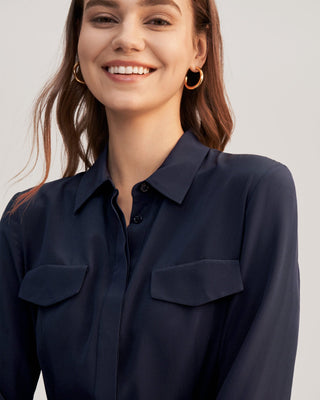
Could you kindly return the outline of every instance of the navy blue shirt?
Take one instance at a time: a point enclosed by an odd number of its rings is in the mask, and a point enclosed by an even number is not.
[[[108,146],[90,169],[74,176],[46,183],[29,204],[21,207],[12,216],[8,213],[15,198],[10,201],[1,221],[0,250],[0,400],[32,400],[41,369],[48,400],[285,400],[290,398],[297,344],[299,320],[299,281],[296,192],[291,172],[284,164],[260,155],[226,153],[204,146],[190,130],[184,132],[160,167],[148,178],[132,187],[133,206],[128,228],[123,214],[117,203],[118,192],[107,170]]]

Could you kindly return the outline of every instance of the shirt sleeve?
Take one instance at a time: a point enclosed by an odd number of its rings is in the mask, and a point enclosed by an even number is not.
[[[298,336],[300,304],[300,280],[298,260],[297,205],[295,186],[291,173],[284,164],[278,163],[263,175],[248,196],[240,259],[240,266],[245,290],[231,300],[225,322],[224,333],[221,344],[219,386],[217,400],[290,400]]]
[[[40,369],[37,356],[34,326],[35,322],[35,311],[30,304],[18,298],[19,287],[24,274],[24,268],[21,247],[21,243],[19,239],[19,225],[16,213],[11,216],[7,213],[13,204],[14,197],[7,207],[0,221],[0,400],[32,400],[40,374]]]

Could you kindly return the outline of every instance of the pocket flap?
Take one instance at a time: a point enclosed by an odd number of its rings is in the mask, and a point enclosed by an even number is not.
[[[42,265],[28,271],[24,277],[21,283],[18,297],[41,306],[47,306],[68,298],[76,294],[80,291],[88,266],[86,265]]]
[[[240,269],[240,265],[239,260],[204,259],[188,263],[176,265],[155,270],[152,271],[151,282],[151,294],[152,298],[193,306],[201,305],[220,298],[243,291],[243,284]]]

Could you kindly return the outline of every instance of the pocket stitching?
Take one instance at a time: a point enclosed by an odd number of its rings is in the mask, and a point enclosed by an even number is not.
[[[39,306],[46,307],[68,299],[76,295],[81,291],[88,269],[88,265],[84,264],[71,265],[53,264],[41,264],[41,265],[28,271],[23,278],[21,282],[18,297],[26,301],[30,302]],[[47,284],[53,290],[64,289],[64,292],[56,293],[56,295],[48,295],[43,291],[46,287]],[[64,274],[69,276],[69,280],[63,281],[69,283],[69,287],[60,287],[59,283],[64,282],[60,279]],[[36,292],[37,286],[40,288],[42,283],[42,293]],[[57,272],[56,281],[51,280]],[[28,276],[29,272],[33,274]],[[64,269],[60,268],[62,267],[67,267]],[[47,268],[47,276],[45,273]],[[59,274],[61,275],[59,280]]]
[[[202,305],[243,291],[243,281],[241,275],[239,259],[202,259],[186,263],[173,265],[157,269],[152,271],[150,287],[150,294],[153,299],[184,305],[193,306]],[[185,272],[187,276],[182,284],[178,276]],[[190,283],[193,276],[200,287],[197,288]],[[212,287],[208,286],[207,278],[213,282]],[[210,264],[218,266],[215,270],[211,270]],[[229,283],[229,289],[225,287],[225,283]],[[224,270],[222,269],[225,264],[229,266]],[[223,283],[223,287],[219,286]],[[204,267],[201,267],[202,263]]]

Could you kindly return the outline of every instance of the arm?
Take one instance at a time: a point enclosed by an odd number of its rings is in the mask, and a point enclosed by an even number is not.
[[[19,226],[16,215],[8,216],[6,212],[10,207],[11,202],[8,206],[0,222],[0,400],[31,400],[35,391],[40,372],[36,351],[36,343],[34,330],[35,312],[31,305],[18,298],[18,294],[20,283],[23,277],[23,260],[18,235],[18,230]]]
[[[297,205],[295,187],[291,173],[285,165],[279,163],[262,176],[249,195],[246,212],[245,223],[240,260],[241,271],[245,290],[231,301],[226,321],[220,356],[220,368],[218,400],[286,400],[290,399],[298,335],[300,283],[298,260],[297,215]]]

